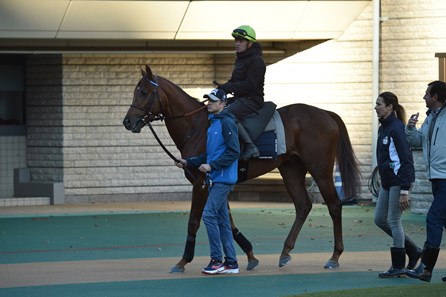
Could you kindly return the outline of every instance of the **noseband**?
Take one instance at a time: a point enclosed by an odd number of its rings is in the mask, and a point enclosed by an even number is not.
[[[162,121],[165,119],[174,119],[178,118],[187,117],[196,113],[207,107],[203,106],[191,112],[181,115],[166,117],[160,112],[157,114],[153,114],[151,110],[152,110],[155,101],[155,97],[161,107],[161,102],[158,91],[159,84],[157,82],[150,79],[146,77],[142,79],[148,82],[154,86],[154,90],[152,91],[148,100],[150,105],[147,110],[138,106],[131,104],[130,107],[137,109],[144,112],[145,114],[144,118],[142,119],[145,124],[155,121]],[[141,91],[146,94],[148,90],[142,89]],[[162,110],[162,108],[159,109]]]

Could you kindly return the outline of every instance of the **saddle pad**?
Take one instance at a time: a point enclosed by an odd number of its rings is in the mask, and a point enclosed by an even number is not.
[[[260,152],[260,159],[276,159],[278,155],[286,153],[286,143],[285,138],[284,127],[279,113],[276,110],[273,117],[268,124],[265,131],[266,135],[264,136],[260,135],[258,139],[255,142]],[[240,182],[246,181],[249,168],[249,161],[240,159],[238,163],[238,179],[237,183],[242,183]]]
[[[262,132],[255,142],[256,145],[259,151],[260,156],[257,158],[262,159],[277,159],[277,141],[276,132],[275,130],[272,130],[268,131]]]
[[[271,119],[266,126],[264,130],[257,138],[254,142],[258,148],[260,156],[257,158],[262,159],[277,159],[277,156],[286,152],[285,134],[283,125],[279,112],[275,111]]]
[[[275,130],[276,134],[277,142],[277,155],[285,154],[286,152],[286,142],[284,128],[279,112],[276,110],[274,113],[272,118],[267,125],[265,129],[265,131]]]

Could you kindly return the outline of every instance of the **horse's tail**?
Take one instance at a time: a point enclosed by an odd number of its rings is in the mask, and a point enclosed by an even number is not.
[[[339,130],[339,138],[337,152],[337,162],[338,164],[346,200],[357,196],[360,192],[360,182],[361,176],[359,168],[359,162],[354,152],[347,129],[344,122],[339,115],[331,111],[327,111],[330,116],[335,120],[338,126]]]

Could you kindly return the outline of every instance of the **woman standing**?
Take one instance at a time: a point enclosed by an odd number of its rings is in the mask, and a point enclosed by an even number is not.
[[[420,257],[422,251],[405,233],[402,224],[402,215],[403,211],[409,208],[409,190],[415,177],[412,152],[406,138],[404,129],[405,115],[404,108],[398,103],[398,99],[396,95],[390,92],[384,92],[377,97],[375,109],[381,125],[378,131],[378,138],[376,152],[379,172],[381,179],[381,186],[378,197],[375,210],[375,224],[393,238],[393,247],[390,248],[392,265],[386,272],[379,273],[379,277],[384,278],[400,277],[405,276],[405,254],[407,253],[409,257],[408,269],[413,269]]]

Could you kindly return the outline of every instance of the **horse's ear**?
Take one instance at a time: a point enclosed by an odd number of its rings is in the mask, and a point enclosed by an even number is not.
[[[149,66],[147,64],[146,66],[146,73],[149,79],[152,79],[153,75],[151,70]]]
[[[141,67],[141,73],[142,77],[145,77],[146,73]]]

